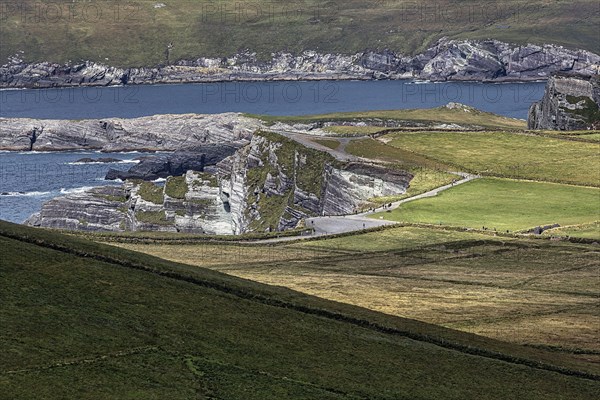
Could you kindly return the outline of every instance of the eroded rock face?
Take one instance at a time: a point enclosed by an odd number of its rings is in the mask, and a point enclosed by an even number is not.
[[[548,80],[543,98],[538,102],[533,103],[529,110],[528,121],[528,128],[533,129],[566,130],[577,130],[600,129],[600,75],[590,77],[567,75],[557,75]]]
[[[234,233],[230,213],[222,199],[216,178],[210,174],[188,171],[184,176],[168,180],[163,188],[148,182],[142,183],[134,183],[129,181],[122,185],[98,187],[79,193],[71,194],[53,199],[45,203],[40,212],[31,216],[25,223],[29,225],[59,229],[93,231],[157,231],[220,234],[230,234]],[[170,185],[180,189],[168,190]]]
[[[375,197],[390,196],[404,193],[409,185],[412,175],[406,172],[388,169],[376,166],[354,163],[339,169],[329,167],[326,172],[326,184],[321,215],[341,215],[354,213],[367,200]]]
[[[84,192],[56,198],[44,204],[41,211],[27,220],[28,225],[65,229],[123,231],[163,231],[217,234],[237,234],[249,232],[280,231],[297,227],[304,218],[325,215],[341,215],[355,212],[373,197],[401,194],[405,192],[412,177],[410,173],[367,164],[341,163],[327,153],[307,148],[296,142],[274,133],[257,132],[248,145],[232,151],[205,172],[188,171],[182,176],[168,178],[163,188],[150,182],[126,181],[123,185],[95,188]],[[154,156],[156,163],[163,167],[162,156]],[[181,152],[171,155],[179,157]],[[199,153],[194,153],[197,161]],[[219,153],[220,158],[227,153]]]
[[[50,120],[10,118],[0,118],[0,150],[26,151],[30,150],[45,151],[95,150],[107,152],[138,151],[174,151],[214,143],[230,143],[236,145],[243,145],[248,143],[254,131],[261,127],[260,121],[235,113],[210,115],[158,115],[146,117],[127,119],[116,118],[74,121],[68,120]]]
[[[397,79],[418,78],[438,81],[453,80],[523,80],[544,79],[556,72],[569,72],[587,75],[599,74],[600,56],[584,50],[572,50],[554,45],[531,45],[517,46],[493,40],[480,41],[462,40],[449,40],[443,37],[433,46],[422,53],[412,57],[394,53],[388,50],[380,52],[367,51],[354,54],[322,54],[315,51],[305,51],[296,55],[285,52],[278,52],[267,62],[259,60],[255,53],[245,52],[223,58],[201,58],[180,61],[175,65],[153,68],[136,68],[122,69],[91,62],[74,65],[62,65],[47,63],[29,64],[16,57],[0,68],[0,87],[106,86],[111,85],[231,81],[250,80],[383,79]]]
[[[91,189],[81,193],[74,193],[61,197],[56,198],[43,204],[42,208],[39,213],[34,214],[24,223],[28,225],[59,229],[95,231],[115,231],[124,230],[126,222],[126,199],[129,191],[123,186],[105,186]]]
[[[250,145],[218,165],[221,192],[229,201],[235,233],[283,230],[296,228],[303,218],[326,215],[341,215],[355,212],[371,198],[375,197],[401,194],[405,192],[413,176],[409,173],[365,164],[342,164],[326,154],[306,148],[290,140],[264,133],[255,134]]]
[[[194,147],[179,151],[172,154],[157,156],[149,156],[141,158],[140,163],[132,167],[127,171],[123,171],[112,169],[109,170],[106,176],[106,180],[113,180],[118,179],[125,180],[129,179],[154,180],[171,176],[179,176],[190,170],[199,171],[203,171],[206,166],[214,165],[235,153],[238,147],[227,144],[209,144],[207,145]]]

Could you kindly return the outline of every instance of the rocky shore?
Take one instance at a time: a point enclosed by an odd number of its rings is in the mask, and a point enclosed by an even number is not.
[[[17,151],[57,151],[90,150],[108,152],[141,151],[174,151],[192,146],[226,143],[236,146],[247,144],[255,131],[262,126],[259,120],[246,117],[237,113],[227,113],[208,115],[159,115],[128,119],[115,118],[82,120],[47,120],[19,118],[0,118],[0,150]]]
[[[249,232],[281,231],[299,227],[305,218],[326,215],[342,215],[355,212],[372,198],[404,193],[413,177],[409,172],[374,165],[340,162],[327,153],[307,148],[296,142],[274,133],[256,132],[245,146],[238,147],[224,144],[203,146],[196,149],[187,149],[167,155],[148,156],[126,173],[109,172],[109,178],[127,179],[120,185],[99,187],[53,199],[45,203],[40,211],[26,221],[27,225],[51,228],[94,231],[161,231],[215,234],[237,234]],[[167,177],[163,185],[150,181],[157,177]]]
[[[322,54],[315,51],[306,51],[300,54],[292,54],[285,52],[274,53],[270,61],[261,61],[250,51],[223,58],[202,58],[178,61],[172,65],[149,68],[119,68],[88,61],[75,64],[60,65],[49,62],[29,63],[17,57],[13,57],[10,62],[0,68],[0,88],[38,88],[84,86],[212,82],[233,81],[305,80],[384,79],[417,79],[435,81],[525,81],[547,79],[552,73],[563,72],[591,75],[600,73],[600,56],[588,51],[567,49],[561,46],[549,45],[531,45],[519,46],[493,40],[479,41],[442,39],[422,53],[414,56],[406,56],[389,51],[378,52],[368,51],[355,54]]]

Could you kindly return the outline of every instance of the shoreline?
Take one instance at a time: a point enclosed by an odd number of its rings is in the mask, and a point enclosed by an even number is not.
[[[355,80],[362,81],[387,80],[407,80],[437,82],[453,82],[508,83],[543,81],[556,73],[563,72],[575,74],[595,75],[600,73],[600,55],[581,49],[569,49],[556,45],[518,45],[492,40],[453,40],[443,38],[419,54],[408,56],[388,50],[374,51],[367,50],[353,54],[333,53],[323,53],[307,50],[296,54],[283,51],[273,52],[270,60],[260,60],[256,54],[248,50],[226,57],[212,58],[202,57],[178,60],[170,64],[147,67],[117,67],[98,62],[83,60],[65,64],[53,63],[49,61],[31,62],[22,59],[18,54],[8,58],[8,62],[0,67],[0,87],[5,89],[74,87],[128,85],[242,82]]]
[[[148,86],[195,85],[241,83],[298,82],[321,82],[352,81],[359,82],[396,81],[403,81],[414,84],[437,84],[460,83],[483,84],[507,84],[514,83],[518,84],[539,83],[545,83],[550,77],[504,77],[493,79],[475,79],[468,77],[462,77],[446,79],[422,79],[418,77],[378,78],[373,77],[341,76],[337,74],[327,75],[305,75],[294,77],[283,74],[279,74],[266,77],[253,76],[228,78],[223,77],[185,80],[163,80],[155,82],[141,82],[106,84],[99,82],[95,82],[71,84],[34,85],[20,86],[3,86],[0,81],[0,92],[30,90],[65,89],[98,88],[120,88]]]

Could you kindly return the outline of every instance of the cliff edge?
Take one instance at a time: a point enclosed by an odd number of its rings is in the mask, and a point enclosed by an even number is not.
[[[532,104],[529,110],[528,121],[528,129],[566,130],[585,130],[600,129],[600,75],[587,76],[558,74],[553,76],[548,80],[543,98],[539,101]]]

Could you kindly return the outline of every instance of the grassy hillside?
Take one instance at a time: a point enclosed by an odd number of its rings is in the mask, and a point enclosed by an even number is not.
[[[596,301],[598,264],[593,246],[509,237],[495,237],[489,232],[467,232],[440,227],[422,226],[405,226],[380,231],[330,239],[272,246],[224,245],[199,242],[186,244],[149,242],[116,244],[126,248],[168,258],[174,261],[218,270],[230,274],[266,283],[283,286],[321,297],[361,306],[393,315],[413,318],[516,343],[553,348],[555,359],[577,359],[592,367],[600,358],[600,350],[597,340],[600,318]]]
[[[195,267],[191,267],[58,234],[0,223],[0,244],[4,250],[0,263],[2,346],[0,389],[4,397],[13,399],[54,398],[103,399],[107,398],[232,399],[430,399],[443,398],[480,399],[483,392],[488,399],[590,399],[600,388],[599,380],[585,379],[545,369],[526,366],[532,359],[546,361],[552,353],[511,345],[294,293],[285,289],[268,287]]]
[[[533,0],[527,3],[483,3],[471,0],[449,0],[418,2],[407,0],[372,1],[354,0],[335,2],[317,0],[277,1],[253,0],[197,2],[188,0],[117,2],[98,0],[87,2],[44,0],[2,0],[0,62],[5,62],[7,57],[21,50],[29,61],[49,60],[57,62],[85,59],[107,62],[119,66],[146,66],[165,62],[166,45],[173,43],[170,60],[200,56],[228,56],[244,48],[257,51],[264,57],[277,50],[301,51],[307,49],[328,52],[350,53],[367,49],[390,49],[404,53],[420,52],[441,37],[482,39],[491,38],[518,43],[553,43],[600,52],[597,31],[599,19],[597,2],[592,0],[558,1]]]
[[[405,151],[415,153],[432,161],[453,165],[456,169],[494,176],[547,181],[593,186],[600,186],[600,160],[597,155],[600,150],[600,143],[575,141],[558,138],[500,132],[404,132],[390,135],[383,139],[387,144]]]

